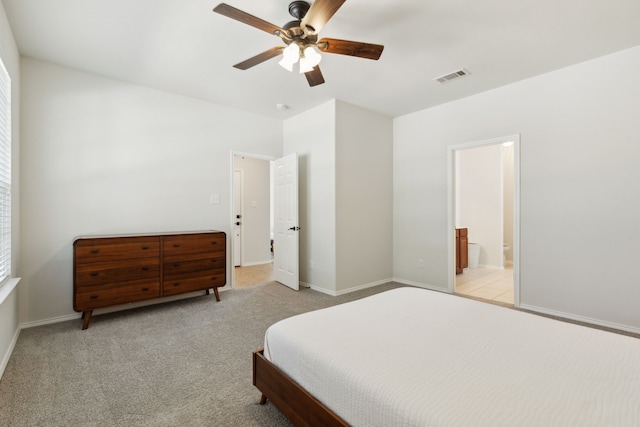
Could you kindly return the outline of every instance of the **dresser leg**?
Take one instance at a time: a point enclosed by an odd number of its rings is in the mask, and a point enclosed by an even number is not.
[[[259,404],[261,405],[265,405],[267,401],[267,397],[263,394],[262,394]]]
[[[84,330],[88,328],[90,320],[91,320],[92,312],[94,310],[87,310],[89,311],[84,311],[82,316],[83,320],[83,323],[82,330]]]
[[[213,288],[216,299],[216,301],[220,302],[220,298],[219,294],[218,289],[219,288],[215,287]]]

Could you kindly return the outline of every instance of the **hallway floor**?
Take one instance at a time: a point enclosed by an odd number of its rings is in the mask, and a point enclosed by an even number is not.
[[[468,296],[514,305],[513,274],[513,270],[511,266],[507,266],[503,269],[488,268],[464,269],[463,273],[456,275],[455,293]]]
[[[238,288],[241,287],[245,287],[267,283],[273,280],[273,263],[267,263],[258,265],[242,267],[235,267],[235,280],[234,287]]]

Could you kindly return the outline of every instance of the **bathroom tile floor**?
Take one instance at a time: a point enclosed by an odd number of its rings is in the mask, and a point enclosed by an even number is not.
[[[487,268],[480,267],[475,269],[464,269],[463,273],[456,275],[455,293],[483,299],[495,301],[508,304],[514,304],[513,277],[513,270],[511,266],[507,266],[503,269]]]

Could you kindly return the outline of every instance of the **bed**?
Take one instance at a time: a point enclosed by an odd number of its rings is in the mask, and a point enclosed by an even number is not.
[[[295,425],[410,426],[640,426],[640,340],[438,292],[407,287],[388,291],[359,300],[285,319],[269,327],[265,335],[264,349],[254,352],[253,383],[262,393],[261,404],[270,399]]]

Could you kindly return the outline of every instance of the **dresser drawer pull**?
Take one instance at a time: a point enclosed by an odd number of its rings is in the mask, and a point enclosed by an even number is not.
[[[92,295],[91,294],[90,299],[97,299],[98,297],[98,295]]]
[[[176,248],[180,247],[180,244],[173,244],[173,247]]]
[[[149,246],[142,246],[142,250],[148,250],[149,248]]]
[[[144,267],[143,266],[142,271],[148,271],[149,269],[149,267]]]
[[[97,249],[93,249],[89,252],[92,254],[96,254],[99,253],[99,250]]]
[[[180,284],[181,283],[177,282],[172,284],[174,285],[172,286],[176,287],[180,285]]]
[[[149,287],[144,287],[143,286],[142,291],[149,291]]]
[[[97,272],[93,272],[89,274],[91,275],[90,276],[94,277],[98,276],[99,273]]]
[[[219,243],[216,241],[212,241],[211,243],[212,245],[216,245]]]

